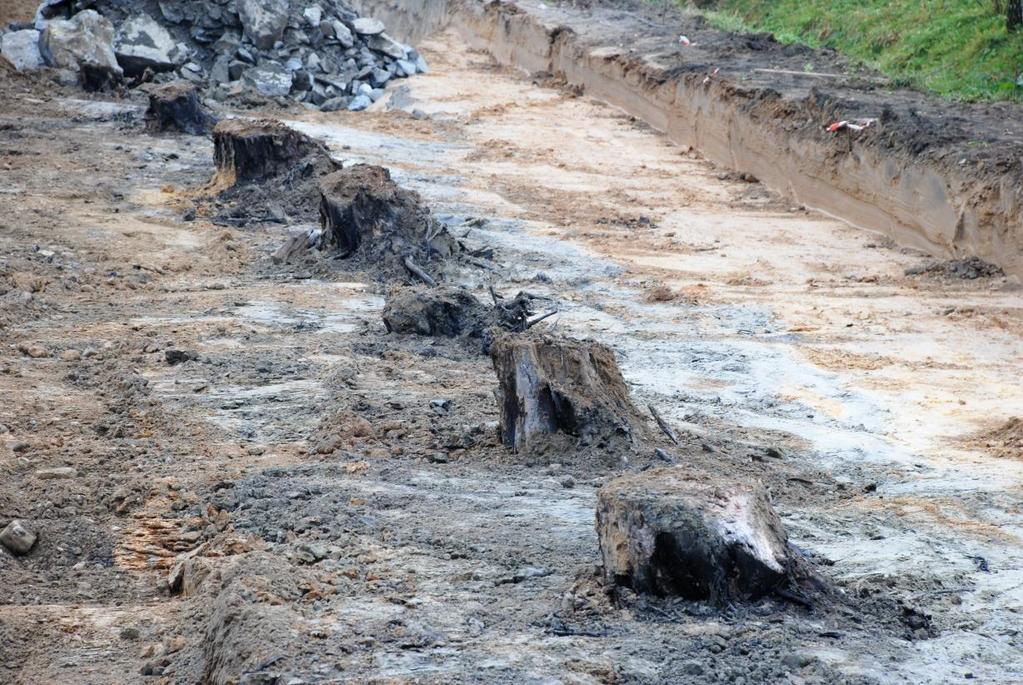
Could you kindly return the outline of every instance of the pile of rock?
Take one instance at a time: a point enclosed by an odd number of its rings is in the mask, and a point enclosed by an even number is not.
[[[97,87],[118,79],[169,81],[181,78],[202,86],[208,96],[218,99],[253,93],[272,100],[301,102],[324,111],[364,109],[383,94],[383,87],[391,80],[427,71],[427,64],[415,50],[389,37],[380,21],[360,16],[338,0],[299,2],[292,0],[139,0],[43,0],[33,26],[14,26],[2,36],[1,54],[20,71],[50,66],[75,75],[82,84]]]

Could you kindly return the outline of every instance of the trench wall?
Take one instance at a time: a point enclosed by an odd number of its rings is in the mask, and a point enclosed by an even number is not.
[[[706,83],[693,75],[665,78],[663,69],[618,47],[593,47],[563,23],[550,23],[505,0],[354,0],[357,11],[383,20],[398,38],[414,43],[445,27],[454,28],[469,45],[487,51],[501,63],[531,72],[549,72],[642,120],[679,144],[692,147],[717,164],[755,176],[771,189],[810,208],[940,257],[979,256],[1023,278],[1023,184],[1011,175],[977,178],[953,163],[922,162],[888,150],[843,140],[823,140],[766,112],[763,100],[750,97],[733,83],[723,80]]]

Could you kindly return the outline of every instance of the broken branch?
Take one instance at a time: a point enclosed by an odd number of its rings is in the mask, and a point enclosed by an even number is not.
[[[437,282],[414,262],[411,257],[406,256],[403,261],[404,265],[410,272],[419,278],[424,282],[431,286],[436,286]]]
[[[660,429],[675,445],[679,445],[680,443],[679,439],[666,421],[662,417],[657,410],[652,404],[648,404],[648,408]]]

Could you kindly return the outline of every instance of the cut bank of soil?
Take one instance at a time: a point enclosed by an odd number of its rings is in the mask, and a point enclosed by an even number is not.
[[[1023,107],[1009,103],[965,105],[890,87],[875,74],[853,69],[834,52],[778,43],[766,35],[735,35],[708,28],[701,18],[646,3],[594,2],[581,9],[576,3],[482,2],[475,0],[410,0],[398,4],[359,0],[360,11],[383,18],[393,29],[415,38],[448,24],[472,45],[487,51],[502,63],[533,72],[546,72],[643,120],[681,145],[692,146],[711,161],[751,176],[797,202],[942,257],[982,257],[1023,278]],[[869,117],[875,122],[864,131],[826,131],[830,123]],[[690,46],[679,45],[680,33],[694,41]]]

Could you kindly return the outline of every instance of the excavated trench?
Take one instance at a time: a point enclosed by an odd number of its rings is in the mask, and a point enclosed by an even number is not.
[[[935,103],[915,94],[860,92],[834,88],[834,101],[822,106],[812,78],[790,77],[785,71],[736,65],[727,53],[678,57],[671,21],[661,26],[597,6],[582,10],[536,2],[481,2],[477,0],[357,0],[354,4],[363,13],[383,19],[398,34],[415,41],[449,25],[471,46],[485,50],[501,63],[531,73],[548,73],[642,120],[678,144],[695,148],[707,159],[740,173],[752,175],[771,189],[807,207],[941,257],[979,257],[1023,277],[1023,170],[1009,160],[982,167],[951,149],[926,158],[900,142],[821,134],[821,125],[805,126],[807,119],[817,120],[825,109],[835,111],[817,124],[843,118],[842,98],[866,98],[870,113],[883,116],[890,105],[904,105],[914,126],[918,109],[936,109]],[[1008,112],[1009,124],[993,121],[993,130],[961,134],[976,137],[968,144],[997,145],[999,137],[1019,141],[1018,112]],[[758,81],[756,72],[776,72],[783,80]],[[895,129],[889,138],[914,136]],[[772,66],[771,56],[764,56],[762,66]]]

